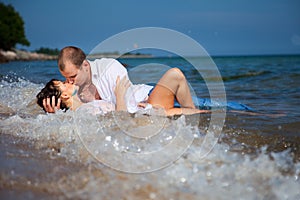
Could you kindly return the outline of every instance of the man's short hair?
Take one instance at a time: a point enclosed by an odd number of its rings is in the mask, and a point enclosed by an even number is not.
[[[84,52],[79,48],[74,46],[66,46],[68,47],[64,47],[60,52],[58,58],[58,64],[60,71],[64,71],[65,67],[65,65],[66,61],[70,61],[73,64],[79,69],[81,66],[81,65],[86,58],[86,56]]]

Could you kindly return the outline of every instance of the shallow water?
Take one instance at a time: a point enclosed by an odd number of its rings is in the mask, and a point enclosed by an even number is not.
[[[45,82],[54,76],[59,77],[54,62],[18,62],[0,65],[1,80],[0,85],[0,136],[1,140],[0,151],[0,199],[157,199],[300,199],[300,157],[299,110],[298,106],[299,94],[299,57],[255,57],[214,58],[223,76],[228,100],[244,103],[256,110],[259,115],[252,115],[251,113],[227,112],[224,127],[213,126],[210,130],[212,116],[208,114],[165,118],[156,113],[129,115],[125,113],[111,113],[105,116],[93,116],[70,112],[53,114],[44,114],[35,104],[33,100]],[[187,77],[192,77],[190,82],[197,94],[208,98],[204,82],[192,70],[185,70]],[[174,67],[180,67],[185,64],[182,60],[161,58],[150,62],[158,62]],[[151,61],[146,59],[122,60],[128,64],[128,68]],[[34,74],[40,74],[40,79],[33,78]],[[216,116],[222,115],[222,111],[217,111]],[[221,134],[216,134],[221,127]],[[150,74],[144,75],[149,78]]]

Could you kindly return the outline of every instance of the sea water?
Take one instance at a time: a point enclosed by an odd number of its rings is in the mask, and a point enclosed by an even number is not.
[[[224,125],[214,124],[212,114],[206,114],[186,116],[164,117],[160,112],[152,111],[132,115],[124,112],[114,112],[103,116],[69,111],[65,112],[59,111],[55,114],[45,114],[35,103],[35,97],[47,81],[53,78],[63,79],[59,73],[55,61],[14,62],[0,65],[0,136],[1,140],[0,151],[0,193],[1,199],[119,199],[300,199],[300,135],[299,131],[300,125],[299,99],[300,91],[300,56],[260,56],[255,57],[219,57],[213,58],[224,82],[227,100],[242,103],[253,108],[255,112],[236,112],[216,109],[216,119],[225,113]],[[125,64],[133,79],[145,83],[161,75],[165,71],[160,66],[178,67],[184,72],[192,89],[198,97],[209,98],[209,91],[200,73],[183,58],[149,58],[145,59],[119,59]],[[146,71],[141,75],[134,74],[134,69],[138,66],[143,66]],[[200,64],[206,62],[201,58],[191,58]]]

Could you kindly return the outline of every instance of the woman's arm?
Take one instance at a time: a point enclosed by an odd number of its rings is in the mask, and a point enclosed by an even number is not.
[[[119,76],[118,76],[116,80],[116,86],[114,90],[114,91],[116,98],[116,110],[119,111],[127,111],[127,107],[125,97],[127,91],[131,84],[128,78],[125,75],[121,80]]]

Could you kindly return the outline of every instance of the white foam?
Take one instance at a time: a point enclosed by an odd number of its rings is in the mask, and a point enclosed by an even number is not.
[[[198,129],[184,124],[182,118],[175,120],[168,119],[165,125],[166,129],[151,140],[145,140],[141,142],[138,138],[124,137],[124,133],[120,129],[116,123],[113,115],[101,116],[96,117],[88,115],[74,117],[74,113],[70,111],[53,114],[46,114],[22,115],[27,103],[34,99],[36,93],[40,90],[40,85],[29,83],[13,86],[2,82],[0,91],[1,103],[7,105],[15,110],[17,114],[1,119],[0,124],[1,133],[13,135],[35,141],[36,148],[43,150],[51,148],[60,149],[54,156],[66,158],[70,162],[80,162],[90,170],[83,169],[79,175],[72,174],[61,179],[58,186],[65,195],[70,198],[107,199],[117,199],[126,194],[127,199],[139,199],[143,197],[136,194],[140,191],[146,191],[147,197],[152,199],[209,199],[300,199],[300,163],[294,163],[289,151],[267,154],[265,148],[261,149],[257,156],[253,158],[252,156],[230,151],[230,146],[224,143],[217,143],[209,154],[203,157],[200,153],[202,148],[201,143],[205,137],[205,133],[200,133]],[[150,173],[135,175],[118,172],[94,160],[95,155],[109,157],[113,160],[116,151],[125,153],[133,151],[137,155],[149,150],[154,151],[161,149],[172,141],[176,135],[178,129],[184,134],[196,135],[195,141],[180,158],[164,168]],[[107,175],[105,182],[102,177],[96,176],[91,168],[100,170]],[[118,162],[119,165],[125,164],[129,166],[139,164],[142,160],[135,163]],[[82,140],[90,145],[90,154],[83,144]],[[163,158],[155,157],[152,162],[158,162]],[[78,128],[82,138],[78,137]],[[125,118],[129,116],[124,114]]]

